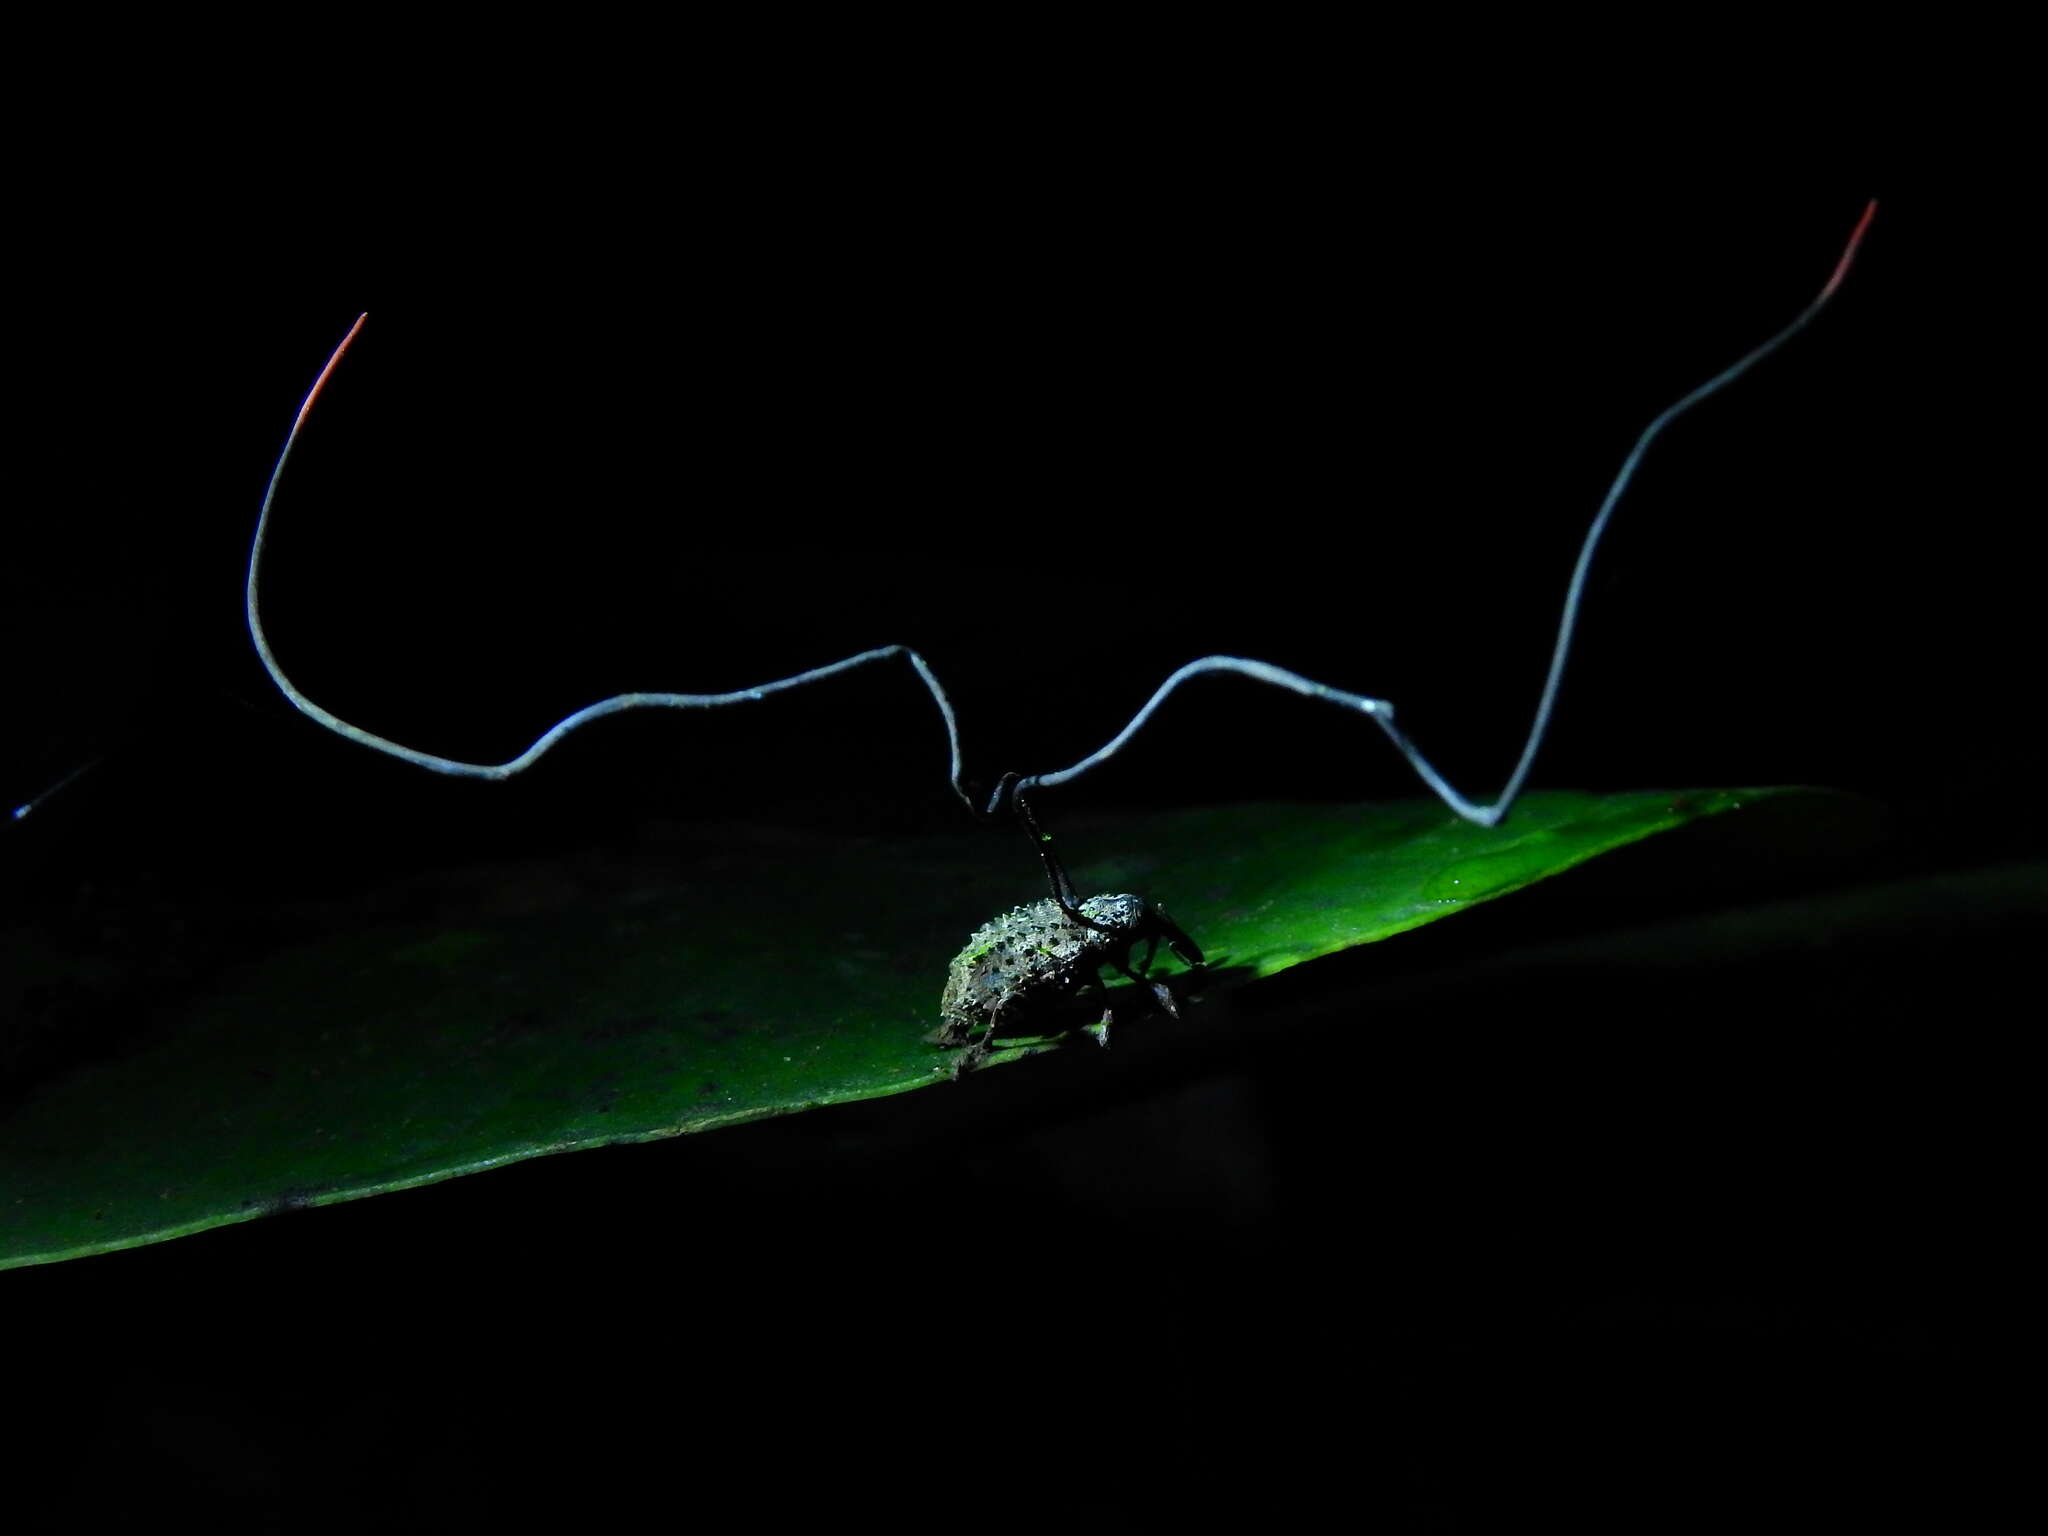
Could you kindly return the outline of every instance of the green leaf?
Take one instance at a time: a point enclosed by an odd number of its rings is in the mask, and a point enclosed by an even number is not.
[[[601,906],[426,932],[372,931],[273,956],[243,971],[143,1047],[47,1081],[0,1119],[0,1268],[130,1247],[278,1211],[406,1188],[549,1153],[698,1132],[761,1117],[946,1084],[954,1054],[926,1044],[948,963],[974,928],[1000,909],[1040,895],[1036,870],[1014,841],[987,834],[841,846],[792,837],[713,860],[691,888],[640,891]],[[1369,806],[1238,806],[1125,816],[1067,836],[1069,847],[1113,850],[1071,869],[1085,892],[1135,890],[1165,904],[1208,953],[1209,973],[1183,990],[1194,999],[1441,918],[1665,829],[1787,791],[1529,795],[1502,829],[1476,829],[1432,802]],[[992,1068],[1056,1046],[1051,1042],[997,1052]]]

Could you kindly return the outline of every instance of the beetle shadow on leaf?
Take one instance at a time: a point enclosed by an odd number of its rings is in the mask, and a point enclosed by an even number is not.
[[[1182,1011],[1181,1023],[1203,1007],[1202,999],[1220,995],[1256,978],[1255,966],[1205,964],[1200,970],[1177,970],[1169,974],[1141,973],[1146,981],[1157,981],[1165,985]],[[1125,1032],[1147,1030],[1155,1024],[1169,1029],[1178,1022],[1158,1007],[1147,986],[1120,979],[1107,989],[1106,1000],[1113,1037],[1127,1037]],[[1042,1014],[1011,1032],[999,1030],[996,1039],[1013,1044],[1056,1036],[1072,1037],[1101,1021],[1106,994],[1098,994],[1049,1014]]]

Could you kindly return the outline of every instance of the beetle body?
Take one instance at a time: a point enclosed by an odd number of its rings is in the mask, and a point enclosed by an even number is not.
[[[1143,978],[1160,939],[1191,966],[1203,963],[1200,950],[1164,911],[1135,894],[1094,895],[1072,909],[1047,898],[1014,909],[979,927],[950,966],[941,1002],[942,1026],[928,1038],[939,1045],[967,1047],[953,1074],[973,1068],[989,1053],[996,1032],[1034,1024],[1055,1026],[1089,987],[1102,988],[1100,969],[1106,965],[1149,988],[1163,1010],[1176,1017],[1179,1009],[1165,984]],[[1129,965],[1130,950],[1141,939],[1149,946],[1137,973]],[[1111,1016],[1106,1004],[1096,1028],[1098,1040],[1105,1045]]]

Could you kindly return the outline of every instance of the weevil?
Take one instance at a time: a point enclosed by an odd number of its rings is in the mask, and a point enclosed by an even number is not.
[[[925,1038],[940,1046],[966,1048],[951,1070],[952,1077],[973,1069],[991,1052],[998,1028],[1059,1022],[1091,987],[1104,993],[1101,1020],[1086,1027],[1106,1047],[1112,1014],[1100,973],[1106,965],[1149,991],[1163,1012],[1177,1019],[1180,1011],[1168,986],[1146,975],[1162,939],[1190,967],[1204,964],[1201,950],[1161,907],[1134,893],[1102,894],[1079,901],[1047,835],[1037,823],[1019,786],[1011,798],[1046,868],[1052,896],[1016,908],[979,927],[951,963],[941,1000],[942,1026]],[[1129,953],[1140,940],[1146,942],[1145,959],[1133,970]],[[1002,787],[1011,790],[1016,776],[1008,775]]]

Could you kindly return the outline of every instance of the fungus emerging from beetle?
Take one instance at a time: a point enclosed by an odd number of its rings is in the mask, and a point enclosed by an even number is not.
[[[1652,443],[1673,421],[1737,380],[1803,330],[1824,309],[1842,284],[1876,212],[1875,201],[1866,206],[1823,289],[1791,322],[1658,414],[1640,433],[1612,482],[1581,544],[1565,597],[1544,686],[1520,757],[1504,788],[1490,804],[1472,800],[1453,787],[1396,725],[1393,702],[1349,691],[1255,659],[1215,654],[1190,661],[1169,676],[1123,730],[1102,747],[1064,770],[1030,775],[1030,784],[1048,789],[1071,782],[1109,760],[1147,723],[1172,691],[1198,676],[1236,675],[1358,713],[1375,723],[1425,784],[1459,817],[1481,827],[1496,827],[1506,818],[1523,789],[1547,730],[1566,665],[1591,562],[1612,515]],[[286,700],[314,722],[358,745],[438,773],[500,782],[526,770],[569,734],[608,715],[645,708],[701,709],[752,703],[872,664],[901,658],[909,664],[939,709],[951,750],[950,784],[971,812],[981,814],[965,784],[958,723],[950,700],[925,658],[907,645],[885,645],[778,680],[719,694],[640,692],[610,696],[560,719],[513,759],[493,764],[464,762],[406,746],[345,721],[301,692],[286,676],[272,650],[260,615],[259,592],[264,550],[277,490],[311,411],[368,317],[358,319],[328,359],[299,408],[267,483],[251,547],[245,591],[245,618],[261,664]],[[96,765],[94,758],[11,812],[19,822]]]
[[[1161,939],[1190,967],[1203,964],[1202,951],[1162,908],[1133,893],[1106,894],[1080,899],[1012,773],[1004,776],[993,801],[999,806],[1007,792],[1045,868],[1052,896],[1017,908],[981,926],[951,963],[941,1000],[942,1025],[925,1039],[944,1048],[965,1047],[949,1070],[955,1078],[979,1065],[991,1053],[999,1028],[1056,1024],[1091,988],[1103,994],[1102,1015],[1086,1029],[1105,1047],[1114,1015],[1100,973],[1106,965],[1146,990],[1166,1014],[1177,1019],[1180,1011],[1169,987],[1147,975]],[[1133,970],[1128,957],[1137,942],[1146,942],[1145,958]]]
[[[1160,938],[1191,964],[1200,964],[1200,951],[1161,909],[1129,893],[1078,900],[1020,795],[1016,805],[1046,866],[1053,896],[986,923],[952,965],[943,999],[939,1044],[964,1048],[957,1067],[973,1066],[988,1055],[998,1030],[1029,1014],[1052,1014],[1072,1005],[1108,965],[1145,987],[1166,1012],[1178,1012],[1170,990],[1144,976]],[[1840,289],[1875,213],[1874,201],[1864,209],[1821,292],[1792,321],[1661,412],[1644,428],[1618,471],[1582,543],[1565,596],[1542,692],[1522,750],[1507,783],[1491,803],[1472,800],[1450,785],[1396,724],[1393,702],[1339,688],[1253,658],[1215,655],[1193,659],[1170,675],[1116,737],[1074,765],[1020,781],[1040,789],[1065,785],[1107,762],[1146,724],[1173,690],[1196,677],[1232,674],[1360,714],[1379,728],[1420,778],[1459,818],[1486,828],[1505,820],[1523,789],[1546,733],[1566,666],[1591,561],[1613,513],[1650,446],[1673,421],[1740,378],[1805,328]],[[882,646],[784,678],[721,694],[639,693],[613,695],[560,719],[517,756],[502,763],[467,763],[394,742],[342,719],[304,694],[287,678],[272,650],[258,610],[261,569],[273,503],[305,421],[367,317],[360,317],[329,358],[298,410],[266,487],[249,556],[244,612],[261,664],[286,700],[319,725],[363,747],[442,774],[500,782],[528,769],[567,735],[609,715],[649,707],[699,709],[749,704],[863,667],[900,658],[909,664],[936,704],[948,734],[951,786],[972,814],[994,814],[1018,779],[1010,775],[985,813],[965,786],[959,729],[950,700],[924,656],[904,645]],[[18,822],[94,766],[95,758],[12,811]],[[1148,942],[1146,960],[1133,972],[1128,953],[1140,938]],[[1094,1030],[1106,1031],[1108,1011]]]

